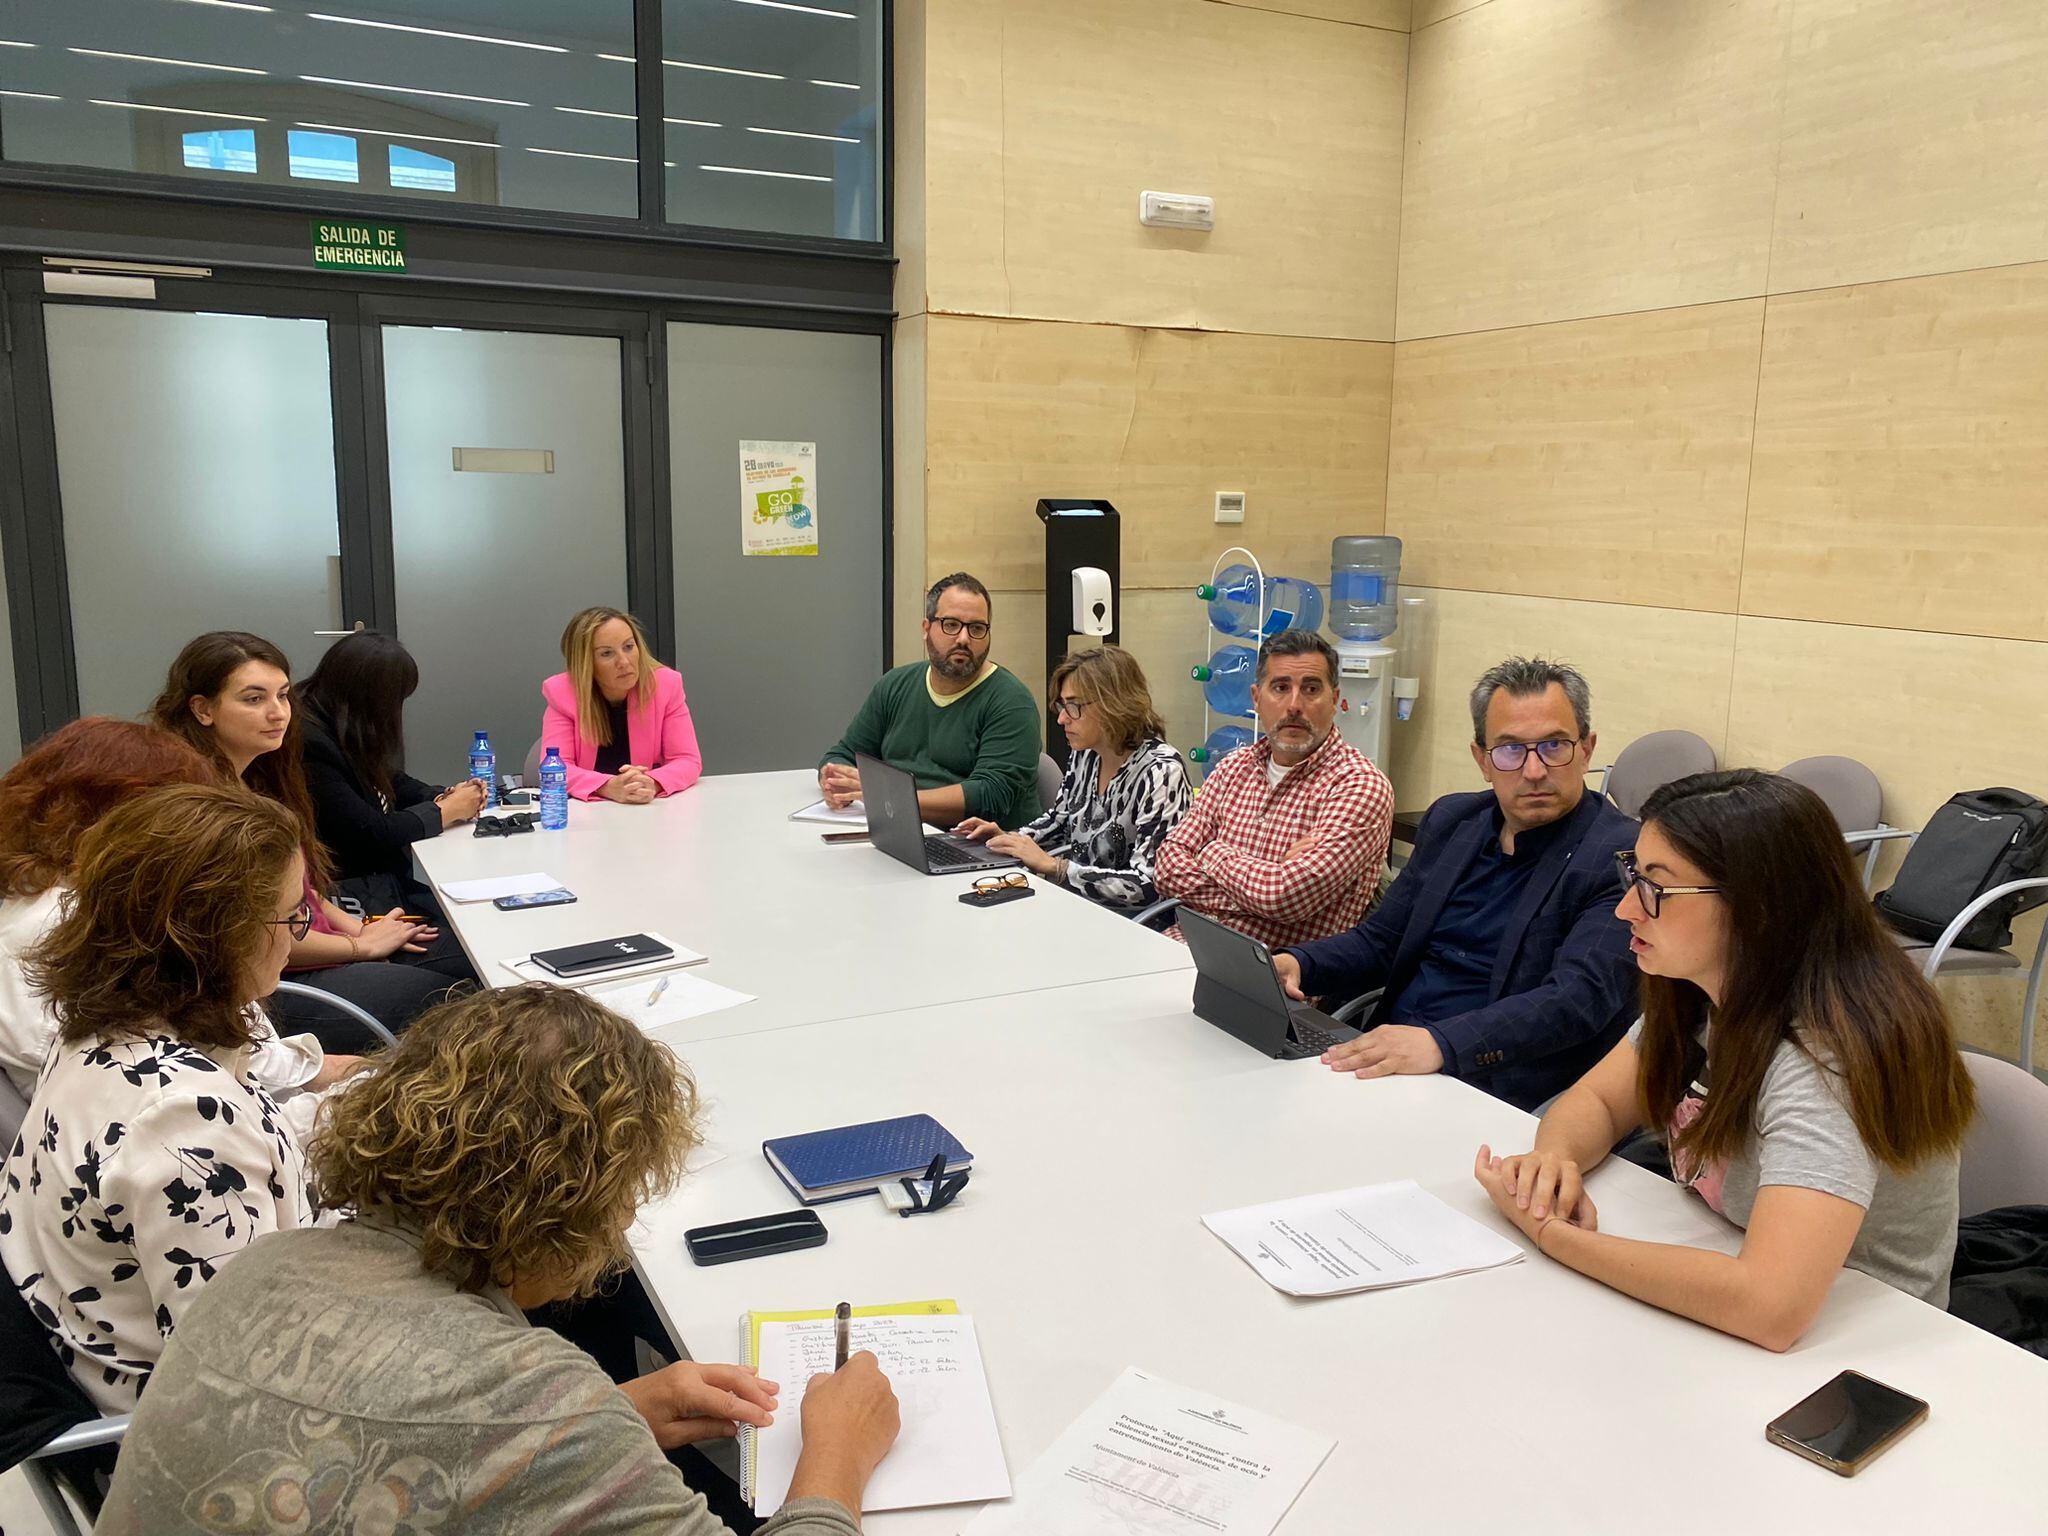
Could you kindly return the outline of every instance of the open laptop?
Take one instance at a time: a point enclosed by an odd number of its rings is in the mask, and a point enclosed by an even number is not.
[[[1021,861],[1013,856],[992,852],[981,843],[949,834],[928,833],[920,817],[915,779],[911,774],[865,754],[855,754],[867,816],[869,838],[872,844],[908,867],[930,875],[983,872],[1020,866]]]
[[[1289,999],[1274,968],[1271,954],[1261,942],[1183,907],[1176,916],[1198,969],[1193,1001],[1194,1014],[1266,1054],[1279,1059],[1298,1059],[1317,1056],[1334,1044],[1358,1038],[1362,1031],[1340,1023],[1311,1006]]]

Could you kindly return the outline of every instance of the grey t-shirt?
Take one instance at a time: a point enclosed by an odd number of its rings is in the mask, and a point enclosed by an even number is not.
[[[1722,1167],[1703,1169],[1692,1182],[1692,1189],[1729,1220],[1746,1229],[1760,1187],[1776,1185],[1815,1189],[1864,1207],[1866,1214],[1846,1264],[1941,1308],[1947,1304],[1958,1219],[1958,1155],[1952,1152],[1931,1157],[1903,1176],[1887,1167],[1866,1148],[1830,1069],[1790,1041],[1780,1046],[1767,1070],[1748,1143]],[[1636,1045],[1643,1026],[1639,1018],[1627,1037]]]

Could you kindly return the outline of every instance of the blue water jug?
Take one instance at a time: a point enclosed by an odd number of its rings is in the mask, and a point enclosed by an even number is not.
[[[556,747],[548,746],[538,770],[540,802],[541,829],[550,831],[565,830],[568,824],[568,800],[566,768]]]
[[[1195,594],[1208,604],[1210,621],[1217,630],[1231,636],[1270,636],[1291,628],[1318,630],[1322,623],[1324,607],[1321,591],[1313,584],[1293,577],[1271,576],[1264,578],[1265,622],[1259,627],[1260,578],[1248,565],[1236,564],[1227,567],[1212,584],[1201,584]]]
[[[1345,536],[1333,540],[1330,592],[1330,628],[1338,639],[1348,641],[1379,641],[1394,631],[1398,621],[1401,539],[1389,536]]]
[[[1230,752],[1253,741],[1254,733],[1248,728],[1236,725],[1225,725],[1212,732],[1204,745],[1191,750],[1188,755],[1193,762],[1205,765],[1205,774],[1214,770],[1215,763]]]
[[[495,807],[501,804],[495,769],[495,755],[485,731],[480,730],[475,733],[468,760],[470,777],[481,780],[485,787],[485,808]]]
[[[1211,710],[1222,715],[1250,717],[1254,714],[1251,692],[1256,671],[1257,653],[1251,648],[1240,645],[1227,645],[1217,650],[1206,664],[1192,667],[1190,677],[1204,685],[1203,692]]]

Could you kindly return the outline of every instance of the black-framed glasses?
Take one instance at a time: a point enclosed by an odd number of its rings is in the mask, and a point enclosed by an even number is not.
[[[985,621],[965,621],[952,617],[943,617],[934,621],[942,632],[949,637],[957,637],[964,630],[972,640],[979,641],[985,639],[990,632],[990,624]]]
[[[1573,760],[1579,741],[1571,739],[1557,738],[1534,743],[1503,743],[1488,749],[1487,755],[1496,769],[1506,773],[1522,770],[1532,750],[1547,767],[1560,767],[1568,764]]]
[[[1089,701],[1062,697],[1055,702],[1055,713],[1058,718],[1078,720],[1088,706]]]
[[[266,920],[271,924],[286,926],[290,937],[293,941],[300,941],[306,938],[312,929],[314,920],[313,908],[310,901],[302,901],[291,914],[285,917]]]
[[[1023,871],[1012,871],[1006,874],[985,876],[974,880],[972,884],[973,891],[978,894],[991,894],[1003,890],[1028,886],[1029,882],[1028,876]]]
[[[1635,854],[1629,850],[1618,850],[1615,855],[1616,866],[1627,888],[1633,890],[1648,916],[1655,920],[1660,914],[1663,897],[1701,894],[1719,894],[1722,888],[1715,886],[1679,886],[1661,885],[1641,873],[1637,865]]]

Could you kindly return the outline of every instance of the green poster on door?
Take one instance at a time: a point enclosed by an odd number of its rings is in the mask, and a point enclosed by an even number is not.
[[[311,224],[313,265],[319,269],[403,273],[407,271],[404,226],[339,219],[314,220]]]

